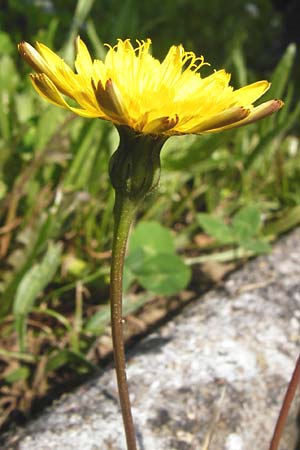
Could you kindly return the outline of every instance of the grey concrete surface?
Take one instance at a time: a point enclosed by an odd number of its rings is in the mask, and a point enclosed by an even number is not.
[[[128,371],[133,412],[136,424],[140,450],[208,450],[207,442],[211,437],[210,450],[267,450],[277,414],[299,351],[300,333],[300,229],[278,241],[270,255],[258,257],[230,276],[221,287],[208,293],[193,304],[187,306],[180,315],[140,342],[128,355]],[[8,437],[3,449],[38,450],[125,450],[125,443],[117,398],[114,371],[110,369],[54,404],[37,419]],[[295,450],[298,433],[296,419],[299,396],[291,414],[280,450]]]

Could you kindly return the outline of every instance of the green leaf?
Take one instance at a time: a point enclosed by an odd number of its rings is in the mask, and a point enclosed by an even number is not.
[[[168,253],[172,254],[175,250],[174,241],[171,232],[166,228],[162,226],[158,223],[153,221],[147,222],[140,222],[136,227],[132,233],[130,240],[129,249],[129,253],[133,252],[137,249],[141,249],[147,255],[154,255],[160,253]]]
[[[241,243],[244,248],[254,253],[255,254],[260,254],[270,252],[272,247],[266,242],[258,239],[253,239],[251,240],[246,240]]]
[[[92,316],[88,320],[84,328],[84,332],[95,334],[99,334],[103,332],[105,328],[110,322],[110,305],[104,306]],[[123,316],[133,313],[143,306],[151,297],[144,293],[138,296],[125,296],[123,299]]]
[[[74,57],[74,41],[75,37],[79,34],[79,32],[91,9],[95,0],[78,0],[76,3],[76,7],[70,29],[69,37],[67,42],[62,50],[62,54],[67,61],[72,61]]]
[[[59,110],[57,112],[57,108],[54,108],[51,106],[44,111],[39,117],[38,123],[35,132],[35,138],[34,147],[36,152],[43,150],[49,141],[57,131],[60,122],[63,116],[64,112]]]
[[[97,334],[101,334],[110,321],[111,316],[110,313],[110,307],[108,306],[104,306],[98,311],[90,317],[86,324],[84,328],[84,332],[88,333]]]
[[[5,381],[10,384],[12,384],[18,381],[27,379],[29,377],[30,373],[30,369],[26,366],[22,366],[8,373],[5,377]]]
[[[27,93],[29,92],[27,91],[19,93],[16,92],[14,95],[15,104],[16,112],[18,119],[21,123],[25,123],[29,121],[29,120],[34,114],[34,110],[33,97]]]
[[[146,257],[147,259],[147,255],[146,253],[142,247],[138,247],[134,249],[133,249],[127,257],[126,256],[125,263],[125,268],[132,273],[133,273],[140,270],[139,269],[143,264]]]
[[[268,159],[270,160],[273,153],[277,147],[273,144],[275,143],[279,133],[278,127],[273,127],[270,132],[261,137],[254,149],[246,156],[243,163],[244,169],[244,174],[248,173],[251,169],[259,167],[261,165],[261,161]],[[280,115],[280,112],[276,113]],[[263,119],[266,121],[267,119]]]
[[[87,35],[93,46],[96,54],[98,58],[104,60],[106,55],[106,51],[105,47],[103,43],[99,38],[95,25],[91,17],[90,16],[86,23],[86,31]]]
[[[52,279],[60,263],[62,250],[62,246],[61,243],[50,243],[47,251],[41,262],[33,266],[26,272],[18,286],[15,296],[13,310],[15,315],[19,315],[26,316],[31,311],[38,296]]]
[[[162,166],[164,170],[173,171],[180,171],[182,179],[182,171],[197,171],[197,174],[202,173],[206,173],[216,169],[224,162],[218,158],[211,157],[215,151],[225,146],[225,139],[223,134],[208,134],[203,136],[199,141],[196,136],[189,135],[178,137],[170,138],[165,145],[162,155]]]
[[[166,295],[171,295],[180,291],[186,287],[190,279],[191,273],[190,268],[186,266],[180,257],[174,254],[160,254],[150,257],[145,260],[138,273],[136,271],[138,282],[146,289],[157,294]]]
[[[234,47],[236,48],[233,48],[231,56],[233,64],[234,64],[238,82],[238,86],[241,87],[246,85],[247,83],[247,70],[245,62],[245,56],[242,50],[240,43],[239,44]]]
[[[49,359],[46,366],[46,372],[54,371],[67,364],[74,364],[77,366],[83,366],[90,370],[95,370],[98,368],[89,361],[81,353],[73,352],[65,349],[58,351],[51,357]]]
[[[232,221],[232,225],[234,234],[238,242],[242,243],[243,241],[247,240],[256,235],[259,231],[261,225],[261,221],[260,212],[256,207],[252,206],[245,206],[241,210],[237,212]]]
[[[58,234],[59,227],[61,226],[62,217],[52,208],[46,214],[42,214],[38,227],[33,230],[26,228],[19,236],[19,240],[25,247],[24,252],[16,252],[11,255],[10,259],[10,263],[15,269],[5,282],[3,292],[1,292],[0,313],[0,317],[4,316],[7,312],[11,310],[20,282],[33,265],[38,255],[45,250],[48,241],[53,235]]]
[[[271,84],[271,87],[269,91],[264,97],[264,101],[270,100],[274,98],[282,98],[290,82],[290,76],[291,72],[295,59],[297,49],[295,44],[291,43],[286,50],[274,71],[270,80]],[[272,130],[277,122],[280,117],[280,114],[274,114],[265,119],[261,124],[260,127],[264,135]]]
[[[264,96],[264,101],[270,100],[270,99],[274,98],[274,93],[277,98],[281,98],[283,95],[287,85],[289,81],[290,74],[294,63],[297,49],[295,44],[291,43],[286,49],[285,53],[283,55],[274,71],[270,80],[271,82],[271,88],[269,92]]]
[[[103,126],[96,121],[91,121],[83,126],[81,133],[76,142],[76,152],[69,169],[64,178],[64,187],[68,189],[72,188],[77,190],[86,188],[89,182],[96,157],[99,152],[99,145],[103,130]]]
[[[15,359],[17,360],[36,364],[38,360],[38,357],[28,352],[24,353],[23,352],[11,351],[0,348],[0,356],[2,356],[11,360]]]
[[[234,239],[231,227],[225,224],[224,221],[211,215],[207,213],[198,213],[197,218],[198,222],[205,232],[210,236],[214,238],[221,243],[228,244],[234,242]]]
[[[135,278],[135,276],[130,267],[125,261],[123,273],[123,292],[125,292],[129,289]]]

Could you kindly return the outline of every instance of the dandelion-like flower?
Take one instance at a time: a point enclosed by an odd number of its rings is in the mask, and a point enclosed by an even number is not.
[[[84,42],[78,37],[76,41],[77,55],[75,61],[75,72],[58,56],[42,43],[36,43],[35,48],[25,42],[19,44],[19,52],[37,73],[30,75],[33,85],[39,94],[53,104],[68,109],[81,116],[108,120],[119,126],[127,126],[139,134],[147,134],[165,136],[188,134],[200,134],[208,132],[215,132],[252,123],[280,109],[283,103],[279,100],[272,100],[255,107],[252,105],[270,88],[270,82],[262,80],[236,90],[229,85],[230,75],[223,69],[215,71],[208,76],[201,78],[201,68],[207,64],[202,56],[198,57],[192,52],[185,51],[182,45],[172,46],[162,63],[150,54],[151,40],[137,41],[137,47],[133,46],[129,39],[119,40],[114,47],[108,46],[108,51],[104,60],[92,59]],[[65,99],[71,99],[71,103]]]
[[[119,147],[111,158],[109,170],[111,182],[116,192],[114,212],[115,224],[112,250],[110,294],[111,302],[111,323],[114,354],[121,406],[128,450],[137,450],[126,375],[122,322],[122,277],[128,234],[137,209],[146,195],[157,186],[160,174],[160,153],[163,145],[170,135],[199,134],[219,131],[248,124],[264,117],[279,109],[283,103],[279,100],[270,100],[254,108],[253,103],[269,89],[270,82],[260,81],[236,90],[229,85],[230,75],[223,70],[215,71],[206,77],[201,78],[201,69],[206,63],[202,56],[198,57],[192,52],[186,52],[182,46],[172,46],[164,60],[160,62],[150,54],[151,40],[138,41],[135,49],[130,40],[119,40],[114,47],[109,46],[105,60],[92,59],[83,41],[78,37],[76,41],[77,55],[75,61],[75,72],[58,56],[43,44],[37,42],[35,48],[23,41],[19,46],[20,53],[36,72],[31,78],[34,87],[40,95],[53,104],[68,109],[81,116],[101,119],[113,122],[119,131],[120,139]]]

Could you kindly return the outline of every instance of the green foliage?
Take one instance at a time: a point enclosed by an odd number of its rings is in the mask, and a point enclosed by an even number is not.
[[[183,262],[178,256],[170,254],[164,254],[162,253],[146,259],[140,269],[135,271],[138,280],[142,286],[152,292],[163,295],[172,295],[177,293],[186,287],[190,279],[191,274],[190,272],[190,268],[183,263]]]
[[[22,366],[12,371],[5,376],[5,380],[8,384],[12,384],[17,382],[21,380],[27,379],[30,375],[30,369],[26,366]]]
[[[109,305],[104,305],[93,315],[89,319],[86,323],[84,327],[84,332],[88,334],[98,335],[104,332],[107,326],[110,321],[110,309]],[[123,311],[124,315],[126,315],[134,313],[147,303],[148,300],[152,298],[152,294],[146,294],[144,293],[139,296],[131,296],[125,295],[123,299]]]
[[[266,252],[270,250],[270,247],[267,242],[258,237],[262,226],[261,215],[259,209],[254,206],[246,206],[242,208],[234,215],[230,224],[223,222],[225,221],[206,213],[201,213],[197,214],[197,220],[206,233],[215,239],[221,244],[227,245],[232,244],[236,245],[257,254]]]
[[[60,264],[62,249],[61,243],[50,243],[48,248],[41,262],[32,266],[24,275],[20,281],[17,288],[13,305],[13,312],[15,319],[15,323],[19,341],[19,347],[20,351],[25,351],[26,345],[26,327],[27,317],[33,308],[38,296],[50,282],[55,274]]]
[[[25,274],[22,278],[18,286],[14,300],[13,311],[14,314],[23,316],[27,315],[32,309],[37,297],[52,280],[60,264],[62,249],[61,243],[55,243],[57,244],[50,243],[48,248],[41,262],[32,266]]]
[[[125,287],[129,287],[130,282],[132,282],[136,279],[141,286],[153,293],[164,295],[171,295],[180,291],[186,287],[190,279],[190,268],[186,266],[182,260],[175,253],[175,246],[173,238],[169,230],[165,228],[156,222],[140,222],[132,234],[130,240],[129,253],[125,264],[126,268],[125,277],[126,283]]]
[[[46,368],[46,372],[51,372],[56,370],[67,364],[74,365],[80,373],[85,373],[96,370],[96,366],[91,363],[82,355],[73,351],[65,350],[59,350],[52,355],[51,355],[48,361]]]
[[[143,255],[147,256],[151,256],[159,253],[163,253],[174,254],[175,248],[174,241],[172,235],[168,229],[163,227],[159,223],[155,222],[140,222],[135,228],[131,235],[130,239],[129,250],[129,254],[133,254],[141,251]]]
[[[234,237],[233,230],[222,220],[210,215],[206,213],[198,213],[197,218],[199,223],[205,232],[214,238],[219,242],[223,244],[232,244],[234,241]]]

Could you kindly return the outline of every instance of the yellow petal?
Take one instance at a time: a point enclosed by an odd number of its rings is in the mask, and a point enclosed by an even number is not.
[[[248,105],[252,104],[259,98],[269,89],[270,85],[270,84],[267,80],[262,80],[243,87],[233,92],[233,94],[238,104]]]
[[[70,98],[74,98],[73,93],[78,87],[75,73],[71,69],[64,61],[63,59],[58,56],[44,44],[36,42],[35,46],[39,54],[41,55],[45,62],[45,66],[42,71],[49,77],[59,90],[62,93],[70,97]]]
[[[53,82],[49,79],[47,75],[43,74],[33,74],[30,75],[32,83],[34,87],[40,96],[44,98],[54,105],[62,107],[68,109],[77,114],[84,117],[100,117],[101,113],[94,112],[72,107],[65,101]]]
[[[48,66],[53,68],[58,67],[66,66],[70,71],[70,67],[64,62],[64,60],[57,55],[50,49],[45,45],[41,43],[37,42],[35,44],[36,49],[43,58],[47,62]]]
[[[230,125],[215,129],[209,131],[217,132],[230,129],[239,127],[253,123],[268,116],[277,111],[284,105],[284,102],[280,100],[275,99],[266,102],[252,109],[250,113],[246,118],[235,123]]]
[[[182,68],[182,51],[180,46],[176,46],[174,45],[172,46],[171,46],[168,53],[165,58],[160,67],[161,75],[165,81],[169,81],[168,80],[176,77],[179,78],[181,74]]]
[[[31,74],[30,77],[33,85],[37,92],[44,98],[57,106],[68,108],[67,104],[57,89],[54,84],[47,75],[41,73],[37,74]]]
[[[48,69],[48,68],[47,64],[43,58],[36,49],[26,42],[22,41],[18,46],[18,49],[20,54],[25,60],[35,71],[39,72],[43,72]]]
[[[284,102],[280,100],[276,99],[265,102],[252,110],[250,114],[245,120],[247,124],[249,124],[261,119],[262,119],[272,114],[280,109],[284,106]]]
[[[79,36],[76,39],[75,44],[77,52],[77,55],[75,61],[75,66],[77,73],[84,76],[88,76],[92,73],[93,65],[91,57],[87,48],[83,41],[81,40]]]
[[[191,128],[184,131],[185,133],[189,133],[198,134],[209,130],[226,126],[241,120],[249,115],[250,110],[243,107],[233,107],[212,116],[212,117],[203,120],[196,125]]]
[[[151,121],[144,126],[142,130],[144,133],[153,134],[159,134],[163,132],[167,131],[175,127],[179,120],[178,116],[177,115],[173,118],[167,117],[163,117],[157,118]]]
[[[162,63],[150,54],[151,40],[137,41],[137,46],[133,45],[129,39],[124,40],[118,39],[115,46],[110,46],[104,61],[92,60],[88,50],[79,36],[76,40],[77,53],[74,71],[58,56],[42,43],[36,43],[36,49],[25,43],[19,44],[19,52],[39,74],[43,74],[49,78],[37,77],[32,79],[35,87],[42,96],[55,104],[87,117],[97,117],[130,127],[138,133],[167,135],[215,132],[253,122],[279,108],[283,104],[275,101],[254,109],[253,103],[267,91],[270,84],[264,80],[249,85],[235,91],[230,84],[230,75],[223,69],[214,72],[210,75],[203,78],[200,74],[201,68],[205,64],[203,56],[198,57],[192,52],[185,51],[182,45],[172,46]],[[69,97],[77,103],[78,108],[71,107],[66,101],[65,96]]]
[[[110,79],[106,81],[105,88],[99,80],[97,87],[94,83],[92,83],[94,90],[95,96],[100,107],[102,111],[103,111],[112,118],[117,119],[121,123],[125,123],[125,120],[128,116],[122,97],[121,93],[114,82]]]

